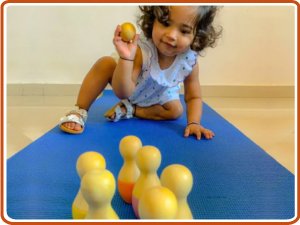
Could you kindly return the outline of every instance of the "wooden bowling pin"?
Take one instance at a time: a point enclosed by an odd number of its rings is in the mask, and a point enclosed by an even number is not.
[[[88,204],[88,212],[85,219],[120,219],[112,207],[111,202],[116,190],[115,178],[110,171],[104,169],[100,170],[92,170],[86,173],[83,177],[81,181],[81,191],[84,198]]]
[[[80,155],[77,160],[76,166],[77,172],[81,180],[83,176],[86,172],[87,172],[94,169],[104,169],[106,168],[106,164],[105,159],[100,153],[93,151],[89,151]],[[72,207],[72,218],[75,219],[84,219],[88,211],[88,205],[82,195],[80,188],[73,202]]]
[[[160,182],[159,178],[157,174],[157,169],[159,168],[161,161],[161,156],[160,152],[156,147],[152,146],[143,146],[138,152],[137,154],[136,161],[138,167],[140,171],[140,175],[134,187],[132,195],[132,204],[136,217],[139,218],[139,214],[138,209],[139,200],[144,191],[152,187],[159,186],[160,186]]]
[[[126,136],[120,141],[119,146],[120,154],[122,155],[124,163],[118,175],[118,190],[120,194],[120,195],[125,202],[131,204],[132,200],[132,194],[133,188],[139,176],[140,172],[136,164],[135,158],[138,151],[142,146],[142,142],[141,141],[138,137],[134,136]]]
[[[187,201],[187,197],[191,190],[193,185],[193,178],[192,174],[188,168],[182,165],[178,164],[173,164],[168,166],[163,170],[163,171],[160,178],[162,186],[166,187],[172,191],[175,195],[177,199],[178,203],[178,210],[175,219],[193,219],[193,216]]]
[[[168,189],[168,188],[160,186],[156,186],[146,190],[142,195],[139,202],[138,209],[139,214],[141,219],[174,219],[176,215],[178,206],[176,197],[173,192]]]

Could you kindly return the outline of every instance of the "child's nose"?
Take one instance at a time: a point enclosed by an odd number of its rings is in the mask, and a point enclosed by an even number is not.
[[[166,35],[167,37],[172,40],[176,40],[177,38],[177,30],[174,28],[171,27],[167,30]]]

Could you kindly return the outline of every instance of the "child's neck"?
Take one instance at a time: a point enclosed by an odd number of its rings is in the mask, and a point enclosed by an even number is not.
[[[171,66],[174,61],[176,57],[177,56],[171,56],[173,57],[166,56],[158,52],[158,61],[160,68],[161,69],[163,70],[169,68]]]

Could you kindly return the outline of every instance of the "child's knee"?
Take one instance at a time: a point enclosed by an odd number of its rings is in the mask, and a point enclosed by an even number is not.
[[[100,72],[110,73],[114,73],[113,72],[116,66],[116,62],[114,58],[109,56],[105,56],[97,60],[97,62],[95,64],[95,69]]]

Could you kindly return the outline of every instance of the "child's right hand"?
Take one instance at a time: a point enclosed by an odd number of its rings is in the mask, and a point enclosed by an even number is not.
[[[215,136],[214,132],[210,130],[205,128],[199,124],[190,124],[188,125],[187,125],[184,133],[184,137],[188,137],[192,135],[193,135],[199,140],[201,139],[202,135],[207,139],[211,139]]]
[[[123,41],[120,34],[121,34],[121,27],[122,26],[118,25],[115,30],[113,42],[118,53],[120,57],[132,60],[136,57],[135,56],[137,48],[137,43],[139,36],[140,35],[136,34],[132,42],[127,42]]]

